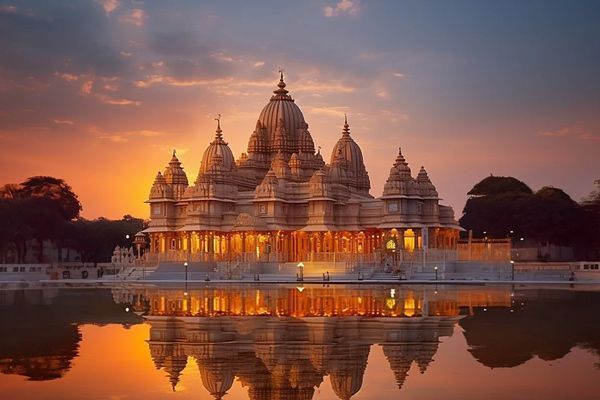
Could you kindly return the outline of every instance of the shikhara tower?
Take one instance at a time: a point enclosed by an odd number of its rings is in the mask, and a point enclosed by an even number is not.
[[[349,123],[345,117],[341,135],[327,163],[315,145],[303,113],[289,93],[282,73],[277,88],[260,113],[254,129],[249,138],[247,150],[236,160],[224,137],[219,117],[214,139],[205,150],[195,182],[191,186],[175,152],[163,173],[158,173],[150,192],[151,222],[145,231],[150,237],[150,256],[161,260],[291,262],[304,261],[381,262],[387,257],[416,260],[426,256],[429,261],[440,257],[451,258],[455,251],[459,228],[451,208],[439,204],[438,192],[422,166],[415,179],[400,150],[391,169],[381,198],[374,198],[370,193],[370,181],[360,147],[352,137]]]

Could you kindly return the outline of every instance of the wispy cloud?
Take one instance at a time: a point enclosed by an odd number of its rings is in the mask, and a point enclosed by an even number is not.
[[[86,79],[82,84],[80,88],[81,93],[84,95],[90,95],[93,89],[94,82],[94,78],[88,78],[90,79]]]
[[[56,124],[69,125],[73,125],[75,124],[72,120],[64,119],[53,119],[52,122],[54,122]]]
[[[106,14],[108,15],[114,11],[119,5],[119,1],[117,0],[96,0],[96,2],[102,6]]]
[[[121,16],[119,19],[122,22],[128,23],[140,27],[144,25],[147,16],[144,10],[138,8],[134,8],[126,14]]]
[[[593,133],[581,127],[577,126],[571,126],[569,127],[564,127],[554,130],[537,131],[539,136],[554,137],[562,137],[573,138],[581,140],[585,140],[600,141],[600,134]]]
[[[6,13],[15,14],[17,11],[16,6],[12,5],[1,5],[0,8],[0,13]]]
[[[143,129],[126,131],[106,132],[101,129],[97,127],[93,126],[88,129],[88,133],[89,132],[95,135],[99,139],[106,140],[117,143],[127,143],[131,140],[135,140],[135,138],[153,138],[165,136],[168,133],[160,131]]]
[[[55,72],[55,74],[54,75],[59,78],[68,82],[75,81],[79,79],[79,76],[74,74],[67,73]]]
[[[111,142],[118,143],[126,143],[130,141],[127,137],[117,134],[109,134],[107,135],[101,135],[97,137],[100,139],[107,140]]]
[[[324,16],[329,18],[332,17],[336,17],[342,15],[349,15],[354,16],[358,14],[360,9],[360,4],[359,0],[341,0],[334,6],[325,6],[323,9]]]
[[[142,104],[142,102],[134,100],[132,100],[124,98],[115,98],[107,96],[102,94],[99,94],[95,96],[103,103],[112,105],[129,106],[138,106]]]
[[[321,115],[325,115],[332,116],[338,118],[343,118],[349,107],[345,107],[341,106],[337,107],[317,106],[316,107],[312,106],[305,106],[304,109],[309,113]]]

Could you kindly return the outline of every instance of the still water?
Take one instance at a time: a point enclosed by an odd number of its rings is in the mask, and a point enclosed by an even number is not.
[[[422,399],[600,399],[600,291],[565,288],[493,286],[437,286],[377,285],[367,286],[215,285],[188,288],[126,285],[107,289],[75,288],[49,288],[0,290],[0,399],[379,399],[383,398]]]

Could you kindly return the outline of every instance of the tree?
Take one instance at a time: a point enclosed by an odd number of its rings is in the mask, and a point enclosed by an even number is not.
[[[19,195],[22,189],[20,185],[16,184],[8,183],[10,184],[5,184],[4,186],[0,187],[0,199],[13,199],[19,197]]]
[[[111,220],[104,218],[99,218],[95,220],[91,220],[80,219],[72,223],[76,238],[73,243],[82,256],[82,261],[87,262],[109,262],[113,253],[115,246],[128,247],[132,245],[135,234],[144,228],[144,221],[127,215],[120,220]]]
[[[523,182],[513,177],[496,176],[490,175],[475,185],[467,194],[470,196],[493,196],[510,193],[528,194],[532,194],[533,192],[530,187]]]
[[[21,184],[20,196],[27,198],[44,198],[52,201],[57,204],[62,216],[66,220],[73,220],[77,218],[82,208],[77,196],[69,185],[64,180],[48,176],[35,176],[29,178]]]
[[[485,233],[493,237],[506,237],[510,231],[516,232],[520,221],[517,217],[517,210],[533,192],[524,182],[512,177],[503,177],[489,176],[478,183],[468,192],[469,198],[466,203],[460,223],[464,228],[473,230],[477,236]]]
[[[487,236],[496,237],[507,237],[511,231],[516,235],[536,240],[539,245],[543,242],[567,246],[572,246],[578,250],[584,250],[593,247],[591,240],[599,237],[600,213],[595,214],[597,219],[592,218],[587,210],[569,197],[569,195],[560,189],[546,186],[534,193],[526,184],[512,177],[491,177],[484,178],[468,192],[471,197],[467,200],[460,223],[464,228],[473,230],[477,236],[485,231]]]
[[[590,194],[582,199],[581,204],[585,214],[584,217],[588,223],[586,225],[587,229],[583,232],[589,239],[589,245],[585,255],[587,259],[600,259],[600,179],[594,182],[595,187]]]

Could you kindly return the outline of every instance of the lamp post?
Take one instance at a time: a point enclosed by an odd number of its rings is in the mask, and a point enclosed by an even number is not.
[[[184,262],[185,274],[185,291],[184,293],[187,297],[187,290],[188,272],[188,261]]]
[[[515,277],[515,261],[513,260],[510,261],[511,265],[511,280],[514,281]]]
[[[301,262],[297,264],[298,270],[298,281],[303,281],[303,274],[304,264]]]
[[[435,275],[435,279],[437,282],[438,278],[438,267],[436,266],[434,267]]]

